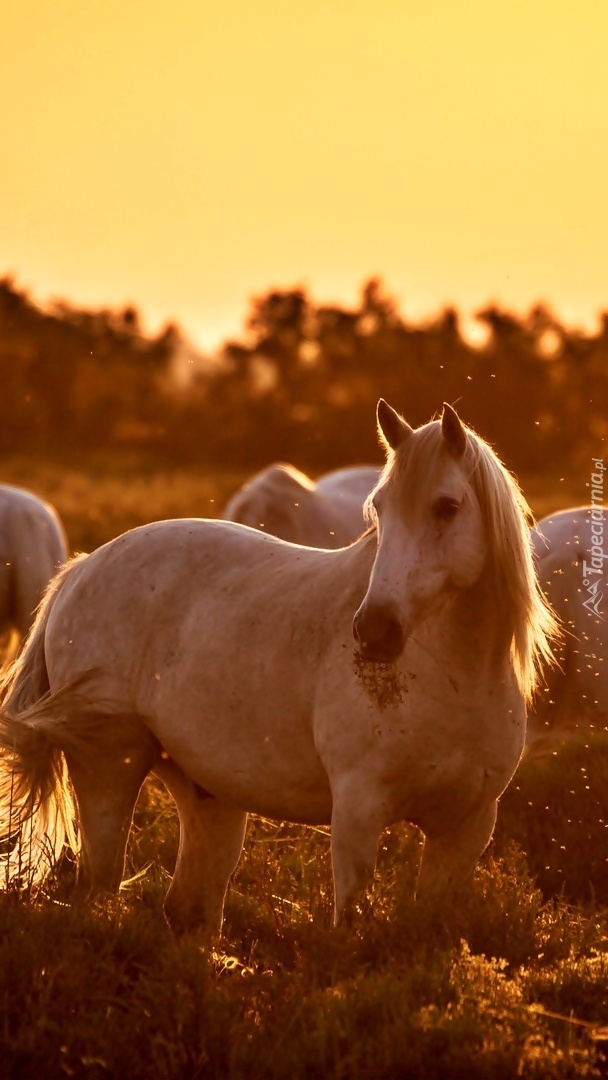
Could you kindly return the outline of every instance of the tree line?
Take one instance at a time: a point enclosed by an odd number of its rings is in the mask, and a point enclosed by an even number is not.
[[[143,334],[137,310],[86,312],[63,302],[43,310],[7,277],[0,282],[0,363],[5,407],[0,437],[4,451],[66,456],[129,447],[174,462],[212,464],[218,461],[239,468],[256,468],[272,460],[288,460],[311,472],[353,462],[380,460],[373,418],[376,399],[383,395],[415,425],[426,422],[445,400],[455,404],[464,420],[490,441],[512,469],[554,474],[562,469],[585,471],[590,457],[602,457],[608,426],[608,313],[601,316],[595,334],[566,328],[546,307],[537,304],[523,317],[490,305],[475,316],[485,335],[482,343],[474,346],[463,333],[459,313],[448,307],[422,324],[408,324],[378,279],[367,281],[355,308],[314,304],[303,289],[273,290],[253,301],[240,338],[222,345],[215,364],[196,370],[187,383],[174,377],[174,362],[184,342],[179,326],[169,325],[154,338]]]

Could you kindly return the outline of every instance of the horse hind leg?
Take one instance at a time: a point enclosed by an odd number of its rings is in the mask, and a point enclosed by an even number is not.
[[[68,770],[77,802],[81,847],[78,869],[78,889],[89,894],[101,891],[117,891],[124,876],[125,853],[135,805],[142,784],[158,756],[158,747],[146,732],[135,730],[126,735],[122,730],[116,743],[112,744],[112,735],[107,733],[108,716],[99,716],[99,725],[84,752],[81,748],[65,751]]]
[[[248,815],[239,809],[216,799],[190,780],[171,759],[162,759],[154,767],[176,802],[180,826],[179,848],[172,882],[165,899],[165,914],[170,925],[178,932],[201,925],[210,936],[219,933],[222,925],[224,901],[229,881],[241,854]]]

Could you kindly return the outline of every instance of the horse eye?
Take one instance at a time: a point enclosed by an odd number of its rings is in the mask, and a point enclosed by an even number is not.
[[[442,521],[448,521],[452,520],[460,508],[460,503],[455,499],[448,496],[441,496],[435,502],[433,508],[433,512],[436,518]]]

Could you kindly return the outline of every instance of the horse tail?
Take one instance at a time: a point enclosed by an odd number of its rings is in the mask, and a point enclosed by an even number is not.
[[[0,684],[0,889],[15,885],[29,888],[42,882],[56,863],[66,844],[76,852],[78,845],[75,823],[75,806],[62,750],[69,744],[69,700],[73,695],[73,688],[51,693],[45,655],[45,637],[48,621],[57,596],[67,577],[85,556],[80,556],[67,564],[49,584],[21,652],[3,675]]]

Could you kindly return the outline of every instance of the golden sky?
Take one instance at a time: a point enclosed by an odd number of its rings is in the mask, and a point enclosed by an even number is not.
[[[355,303],[364,279],[380,274],[406,317],[417,319],[451,302],[467,313],[492,300],[522,310],[542,298],[568,323],[592,323],[608,301],[608,0],[308,0],[304,5],[275,0],[27,0],[4,5],[0,23],[0,99],[3,103],[0,169],[0,276],[9,273],[39,301],[61,296],[83,306],[136,304],[149,330],[172,318],[203,347],[240,332],[249,298],[273,287],[305,286],[317,302]]]

